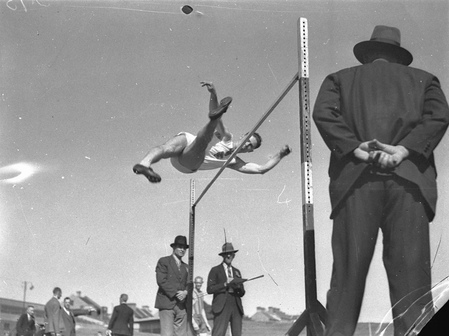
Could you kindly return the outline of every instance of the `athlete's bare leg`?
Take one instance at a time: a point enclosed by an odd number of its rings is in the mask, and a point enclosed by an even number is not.
[[[143,174],[151,183],[156,183],[161,181],[161,177],[150,167],[162,159],[166,159],[174,157],[179,157],[179,162],[188,169],[195,171],[200,167],[204,160],[207,147],[213,137],[215,129],[223,113],[225,113],[233,98],[227,97],[220,102],[217,108],[209,112],[209,123],[199,131],[195,140],[188,146],[186,136],[182,134],[176,136],[168,141],[164,144],[151,148],[148,153],[141,162],[133,167],[133,171],[137,174]]]
[[[194,141],[184,149],[182,153],[179,157],[179,162],[185,167],[195,172],[202,164],[206,155],[206,150],[214,135],[215,130],[218,124],[221,123],[221,117],[223,113],[225,113],[232,100],[233,99],[229,97],[225,97],[227,98],[222,99],[218,107],[213,110],[209,112],[210,119],[208,123],[198,132],[196,137]],[[217,115],[217,111],[221,109],[225,109],[218,117],[211,117],[211,115]]]
[[[217,94],[216,89],[213,83],[211,82],[202,81],[200,83],[202,87],[206,87],[209,92],[210,92],[209,111],[213,111],[214,110],[219,106]],[[215,129],[215,134],[219,140],[223,139],[227,140],[232,138],[232,134],[230,134],[229,130],[226,128],[222,120],[222,118],[219,118],[217,125]]]
[[[161,177],[152,169],[151,165],[158,162],[162,159],[166,159],[177,156],[181,155],[181,154],[187,145],[187,140],[185,135],[181,134],[170,139],[164,144],[153,147],[141,161],[141,162],[133,167],[133,171],[137,174],[143,174],[150,182],[154,183],[161,182]]]

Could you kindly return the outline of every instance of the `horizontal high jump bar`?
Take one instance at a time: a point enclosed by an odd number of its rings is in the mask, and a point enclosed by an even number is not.
[[[272,105],[269,108],[252,129],[246,136],[240,144],[232,153],[227,160],[214,177],[205,188],[196,201],[193,205],[194,208],[197,205],[204,195],[221,174],[223,171],[229,164],[239,152],[240,150],[249,139],[260,126],[272,112],[287,94],[294,85],[299,79],[299,73],[296,73],[285,89],[282,92]]]

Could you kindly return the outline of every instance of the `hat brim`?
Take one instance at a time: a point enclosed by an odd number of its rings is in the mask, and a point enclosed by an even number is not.
[[[225,254],[231,253],[235,253],[239,251],[240,250],[232,250],[230,251],[222,252],[217,255],[220,255],[221,256]]]
[[[355,56],[360,63],[365,64],[364,56],[377,52],[382,52],[387,53],[398,59],[398,62],[404,65],[409,65],[413,62],[413,57],[411,53],[406,49],[396,45],[388,43],[375,41],[364,41],[359,43],[354,46],[353,51]]]
[[[174,248],[175,245],[181,245],[186,247],[187,250],[189,247],[189,245],[179,244],[175,243],[177,244],[173,243],[169,245],[173,248]]]

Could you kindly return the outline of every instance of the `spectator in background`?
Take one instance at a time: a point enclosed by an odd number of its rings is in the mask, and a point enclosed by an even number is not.
[[[52,336],[56,336],[56,335],[60,336],[64,328],[64,324],[62,320],[61,313],[61,306],[59,300],[62,295],[62,290],[58,287],[53,288],[53,296],[46,304],[44,309],[45,331],[46,334],[50,334]]]
[[[109,336],[126,336],[133,336],[134,312],[127,304],[128,296],[127,294],[121,294],[120,299],[120,305],[114,307],[112,315],[106,333]]]
[[[63,308],[61,312],[61,316],[64,324],[63,336],[76,336],[76,331],[75,327],[76,323],[75,318],[76,316],[85,315],[90,315],[91,313],[97,311],[93,308],[85,309],[77,309],[71,310],[71,300],[69,297],[65,297],[63,303]]]
[[[203,297],[208,294],[203,292],[202,293],[201,288],[203,284],[203,279],[200,275],[194,278],[194,286],[192,298],[193,298],[192,303],[193,314],[192,317],[192,324],[195,331],[199,336],[203,336],[208,335],[211,330],[211,328],[208,322],[205,310],[204,309],[204,304]]]
[[[17,336],[32,336],[35,334],[36,330],[36,324],[34,314],[34,306],[31,305],[27,307],[27,312],[21,315],[19,319],[16,324]]]

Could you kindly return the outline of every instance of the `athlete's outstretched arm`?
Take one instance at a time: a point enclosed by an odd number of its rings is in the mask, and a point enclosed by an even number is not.
[[[272,157],[264,164],[261,165],[256,163],[248,162],[244,161],[238,157],[236,157],[237,162],[235,164],[231,164],[227,167],[233,169],[242,173],[249,174],[263,174],[269,171],[275,167],[284,157],[291,153],[291,148],[286,144],[281,150]]]

